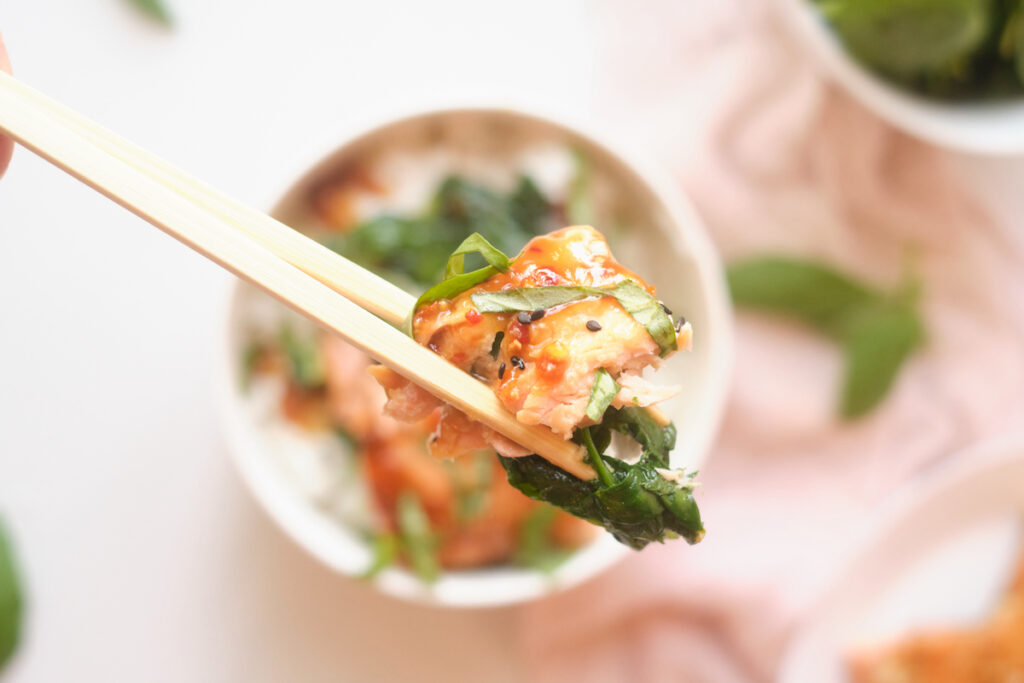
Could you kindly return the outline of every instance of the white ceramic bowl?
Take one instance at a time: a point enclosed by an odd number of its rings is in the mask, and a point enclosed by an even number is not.
[[[809,0],[779,0],[784,18],[813,58],[839,83],[863,104],[905,132],[938,145],[962,151],[988,155],[1024,155],[1024,97],[998,102],[948,103],[927,99],[897,88],[868,70],[852,58]]]
[[[842,683],[847,680],[844,662],[850,651],[892,641],[906,633],[982,622],[991,614],[1005,590],[1024,544],[1024,434],[981,444],[957,459],[959,466],[936,472],[881,511],[878,524],[825,592],[792,641],[782,664],[779,679],[782,683]]]
[[[678,425],[679,437],[672,464],[693,467],[700,465],[716,432],[727,388],[732,357],[732,317],[720,263],[696,215],[671,184],[573,127],[538,116],[505,109],[455,109],[427,112],[399,119],[351,136],[323,156],[287,190],[272,212],[286,223],[304,206],[310,186],[343,164],[391,150],[414,150],[437,144],[499,156],[519,145],[547,142],[565,143],[580,149],[591,159],[593,176],[615,183],[631,231],[616,247],[616,256],[658,286],[660,296],[692,322],[695,332],[694,350],[671,358],[662,371],[665,383],[677,381],[684,386],[683,394],[664,406]],[[355,576],[367,569],[371,552],[360,535],[309,501],[274,450],[289,447],[271,436],[240,389],[240,359],[250,318],[266,297],[250,286],[237,282],[232,291],[225,322],[217,382],[222,415],[234,460],[251,491],[282,529],[307,551],[340,574]],[[600,534],[595,541],[578,551],[550,576],[512,567],[442,573],[440,580],[428,588],[403,568],[389,568],[372,581],[381,591],[407,599],[458,607],[492,606],[526,601],[575,584],[599,572],[629,551],[605,534]]]

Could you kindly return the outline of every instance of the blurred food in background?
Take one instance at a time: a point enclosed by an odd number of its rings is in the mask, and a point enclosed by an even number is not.
[[[1013,579],[1004,597],[986,622],[970,628],[914,633],[897,642],[872,650],[857,652],[850,657],[849,670],[853,683],[1011,683],[1024,680],[1024,555],[1022,553]]]
[[[967,100],[1017,97],[1024,94],[1024,3],[1019,0],[813,0],[848,51],[861,63],[892,82],[922,95],[945,100]]]
[[[384,416],[385,392],[367,371],[373,362],[355,348],[281,309],[277,319],[253,331],[243,362],[251,399],[293,426],[328,439],[333,465],[312,475],[307,490],[318,491],[321,504],[339,506],[339,523],[352,525],[372,539],[377,556],[374,572],[397,560],[407,563],[426,581],[435,578],[441,568],[458,569],[509,563],[550,571],[596,533],[595,527],[544,503],[531,500],[511,487],[492,449],[482,448],[459,460],[440,460],[427,453],[427,441],[437,424],[437,413],[410,424]],[[341,254],[417,293],[441,278],[450,254],[470,235],[477,232],[502,249],[515,253],[531,238],[578,219],[589,219],[595,209],[586,160],[566,148],[547,147],[524,150],[516,167],[439,152],[390,155],[367,164],[344,168],[312,189],[308,199],[309,222],[304,231]]]
[[[4,527],[0,522],[0,672],[16,650],[20,637],[23,602],[20,583],[11,545]]]

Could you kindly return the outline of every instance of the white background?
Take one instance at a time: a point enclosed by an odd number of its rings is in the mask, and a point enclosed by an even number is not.
[[[8,175],[0,183],[0,514],[13,531],[30,601],[23,644],[4,681],[354,681],[449,677],[450,681],[515,678],[514,611],[457,613],[403,605],[328,572],[286,539],[255,505],[232,470],[220,435],[212,397],[212,359],[228,274],[28,153],[18,150]],[[592,81],[590,34],[582,2],[365,2],[298,0],[168,0],[179,19],[175,31],[167,32],[135,14],[124,0],[10,0],[0,5],[0,24],[17,77],[250,204],[266,208],[318,145],[377,112],[428,100],[524,97],[584,112]]]

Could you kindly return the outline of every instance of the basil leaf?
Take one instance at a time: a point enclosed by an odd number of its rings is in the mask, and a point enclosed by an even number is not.
[[[730,265],[727,272],[728,282],[735,305],[757,310],[788,315],[831,335],[840,335],[850,311],[880,302],[883,298],[881,293],[858,283],[833,269],[813,262],[780,256],[765,256]]]
[[[511,260],[478,233],[474,233],[465,239],[450,257],[445,269],[445,279],[427,290],[418,298],[403,325],[403,329],[409,336],[413,336],[412,324],[416,311],[421,307],[438,300],[451,299],[500,272],[507,272]],[[467,253],[479,253],[491,265],[463,274],[464,258]]]
[[[662,357],[677,349],[675,329],[672,320],[665,312],[660,303],[643,288],[631,281],[626,280],[610,287],[562,286],[533,287],[486,292],[478,292],[470,295],[475,307],[482,313],[497,313],[546,309],[590,298],[614,297],[627,312],[645,328],[659,347]]]
[[[440,565],[438,555],[438,541],[430,526],[430,522],[417,496],[413,493],[406,491],[398,497],[396,513],[402,547],[405,552],[414,572],[424,581],[429,583],[435,581],[440,573]]]
[[[846,363],[844,384],[841,397],[840,412],[845,417],[851,418],[863,415],[876,406],[887,394],[905,360],[924,340],[923,325],[914,311],[906,305],[889,305],[860,312],[845,342]]]
[[[659,347],[662,358],[678,348],[673,321],[667,314],[659,302],[644,289],[631,281],[624,281],[613,288],[612,293],[626,311],[644,327]]]
[[[449,257],[445,269],[444,278],[448,279],[456,275],[462,274],[464,270],[465,254],[479,253],[490,266],[502,272],[507,272],[510,262],[507,256],[495,247],[478,233],[474,233],[463,241]]]
[[[135,7],[150,18],[163,25],[168,28],[173,25],[173,18],[162,0],[129,0]]]
[[[384,569],[394,564],[400,549],[400,542],[397,535],[390,533],[383,533],[375,536],[372,540],[373,559],[369,568],[359,576],[359,578],[368,579],[373,578]]]
[[[15,566],[12,549],[4,528],[0,524],[0,670],[16,650],[19,640],[23,602],[19,578]]]
[[[611,296],[611,290],[592,287],[576,286],[545,286],[503,290],[492,292],[478,292],[471,295],[474,306],[482,313],[498,313],[520,311],[533,311],[539,309],[547,309],[584,299]]]
[[[863,284],[824,265],[785,257],[771,256],[747,261],[730,267],[728,273],[730,287],[736,304],[792,317],[819,330],[843,345],[846,358],[846,368],[839,409],[842,417],[851,418],[861,416],[879,404],[890,389],[901,366],[911,352],[924,341],[924,328],[917,309],[918,283],[906,281],[897,292],[889,294]]]
[[[611,404],[620,391],[620,386],[605,369],[601,368],[596,372],[589,399],[585,411],[586,416],[596,422],[600,422],[606,410]]]

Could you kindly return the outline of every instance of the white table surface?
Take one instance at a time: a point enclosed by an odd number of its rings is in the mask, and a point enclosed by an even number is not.
[[[212,349],[230,275],[21,149],[0,185],[0,513],[13,530],[30,601],[24,641],[4,681],[232,681],[509,680],[517,678],[513,611],[453,612],[407,606],[332,574],[291,543],[256,506],[232,469],[219,432],[212,396]],[[169,0],[180,21],[169,33],[137,16],[122,0],[12,0],[0,6],[0,22],[18,77],[247,202],[266,208],[318,143],[375,112],[430,99],[523,96],[557,102],[584,101],[591,85],[591,51],[582,2],[416,2]]]

